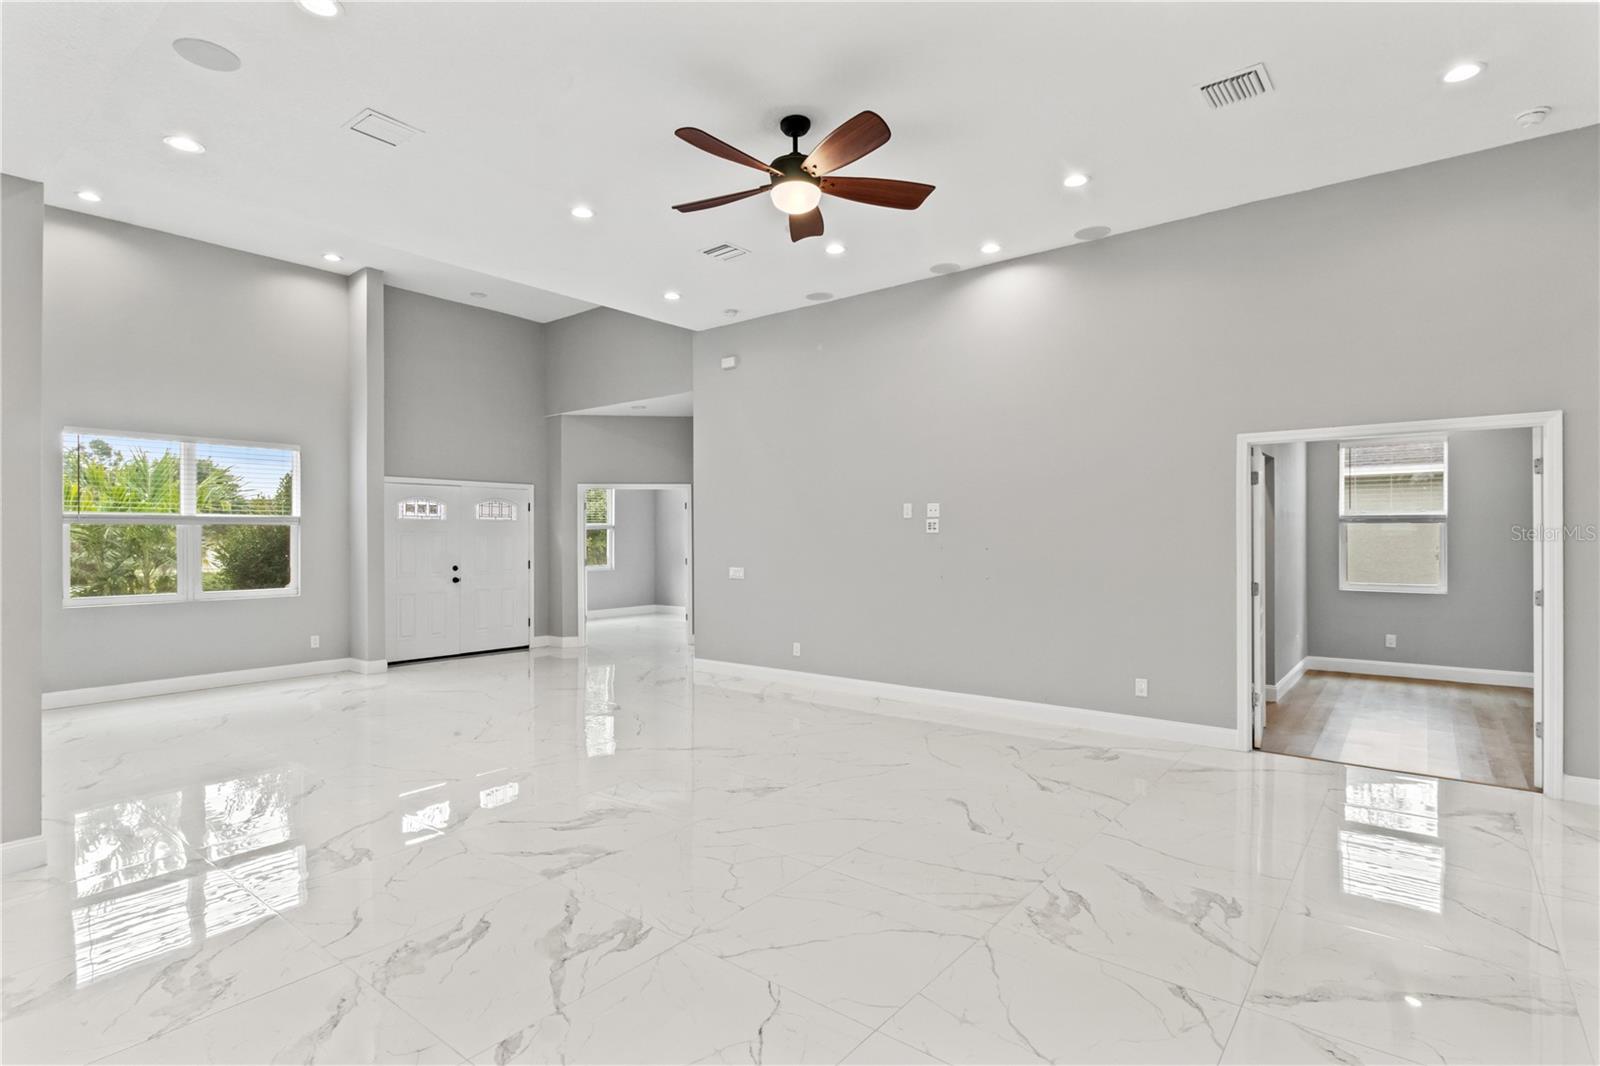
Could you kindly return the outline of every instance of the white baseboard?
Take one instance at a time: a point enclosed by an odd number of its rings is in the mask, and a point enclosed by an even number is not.
[[[913,687],[904,685],[697,658],[693,659],[696,675],[748,679],[776,683],[802,692],[816,690],[869,697],[874,700],[871,711],[902,717],[949,722],[951,716],[928,712],[938,709],[957,712],[970,717],[979,728],[992,728],[1007,722],[1054,727],[1085,728],[1133,736],[1230,749],[1237,746],[1234,729],[998,697]]]
[[[40,835],[6,842],[0,845],[0,874],[9,875],[44,866],[46,862],[46,850],[44,837]]]
[[[531,638],[529,647],[536,648],[544,647],[559,648],[574,648],[583,646],[580,638],[573,636],[541,635]]]
[[[1531,672],[1511,671],[1330,657],[1322,656],[1307,656],[1303,663],[1305,669],[1423,680],[1433,680],[1472,684],[1533,688],[1533,676]]]
[[[1564,774],[1562,783],[1563,787],[1562,797],[1564,801],[1600,806],[1600,779],[1568,774]]]
[[[1273,702],[1288,696],[1295,686],[1299,683],[1308,667],[1308,658],[1303,658],[1274,684],[1267,686],[1267,700]]]
[[[671,615],[682,614],[686,607],[656,604],[600,609],[592,609],[587,612],[588,619],[596,619],[642,615]]]
[[[43,693],[41,706],[46,710],[264,682],[345,672],[365,674],[381,673],[388,667],[384,661],[366,661],[349,658],[330,659],[216,673],[184,676]]]

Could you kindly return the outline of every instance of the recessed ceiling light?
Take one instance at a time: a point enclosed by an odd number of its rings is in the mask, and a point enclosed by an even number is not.
[[[206,151],[204,146],[192,137],[182,134],[173,134],[162,139],[164,143],[175,150],[190,154],[200,154]]]
[[[630,405],[632,410],[647,410],[647,405],[643,404]]]
[[[835,241],[827,244],[825,248],[826,254],[833,256],[842,255],[845,251],[845,246],[839,242]]]
[[[1467,81],[1479,75],[1484,70],[1484,64],[1473,61],[1467,61],[1459,64],[1451,68],[1441,77],[1445,83],[1453,84]]]
[[[960,265],[952,262],[942,262],[934,264],[930,268],[930,272],[937,275],[942,275],[956,272],[960,270]]]
[[[678,301],[681,297],[680,292],[669,290],[663,293],[663,299],[670,301]]]
[[[1001,247],[997,242],[991,241],[986,241],[980,247],[980,252],[985,255],[992,255],[997,254],[1001,251]]]
[[[731,318],[736,317],[741,313],[738,308],[728,308],[723,311],[724,316]]]
[[[570,212],[571,216],[577,219],[585,220],[594,217],[594,213],[592,208],[582,204],[572,207]]]
[[[323,254],[322,258],[329,263],[337,263],[342,261],[342,256],[335,252],[331,252],[331,251]]]
[[[1405,1002],[1410,1006],[1414,1008],[1420,1008],[1422,1005],[1422,1001],[1418,996],[1408,994],[1403,997]]]
[[[1109,235],[1111,231],[1109,227],[1102,225],[1097,225],[1080,229],[1073,234],[1075,238],[1082,241],[1089,241],[1101,239]]]
[[[487,293],[480,291],[471,291],[468,295],[475,299],[484,299],[487,297]]]
[[[1081,172],[1072,172],[1067,175],[1063,182],[1064,186],[1068,188],[1080,188],[1088,184],[1089,180],[1089,176]]]
[[[242,65],[240,57],[229,49],[205,39],[185,37],[174,40],[171,45],[179,56],[192,64],[211,71],[228,73],[239,70]]]
[[[808,301],[817,302],[822,302],[830,300],[834,298],[834,293],[823,291],[807,293],[805,297]]]
[[[1520,127],[1529,128],[1536,126],[1544,122],[1551,112],[1551,108],[1547,106],[1540,106],[1525,111],[1515,116],[1515,120]]]
[[[77,196],[80,200],[91,203],[99,203],[102,199],[101,195],[97,192],[88,189],[84,189],[77,192]]]
[[[297,5],[309,13],[320,17],[329,18],[337,16],[341,11],[341,5],[335,0],[296,0]]]

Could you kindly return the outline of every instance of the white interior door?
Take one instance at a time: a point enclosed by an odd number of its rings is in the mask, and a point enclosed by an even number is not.
[[[391,662],[455,654],[459,651],[459,601],[451,569],[455,552],[455,529],[460,520],[454,488],[444,486],[391,483],[386,485],[386,658]]]
[[[503,488],[463,486],[457,490],[462,518],[455,528],[459,546],[460,652],[473,652],[527,646],[530,638],[529,579],[531,564],[528,525],[532,519],[529,492]]]
[[[1545,691],[1542,683],[1545,633],[1545,612],[1543,608],[1545,577],[1543,569],[1544,557],[1541,544],[1536,541],[1533,557],[1533,711],[1534,722],[1533,755],[1533,787],[1544,789],[1544,717]],[[1533,464],[1532,489],[1532,529],[1542,530],[1544,525],[1543,460],[1543,431],[1535,427],[1531,430]]]
[[[1265,673],[1266,619],[1265,600],[1266,578],[1265,567],[1266,549],[1264,457],[1259,449],[1252,448],[1250,456],[1251,468],[1251,573],[1252,665],[1251,697],[1253,744],[1259,748],[1263,739],[1266,717],[1265,703],[1266,679]]]

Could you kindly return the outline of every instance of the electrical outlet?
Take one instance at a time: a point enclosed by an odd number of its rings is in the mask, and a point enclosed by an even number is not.
[[[801,646],[800,642],[794,642],[792,646],[792,655],[798,658],[801,654]]]
[[[933,518],[941,517],[941,507],[939,503],[928,503],[926,506],[926,517]]]
[[[730,566],[728,570],[728,578],[734,580],[743,580],[745,577],[745,571],[743,567],[738,567]]]
[[[320,647],[320,635],[310,635],[310,647],[316,649]]]
[[[903,504],[902,511],[902,517],[905,519],[912,519],[914,512],[914,505],[908,502]]]
[[[1397,648],[1397,636],[1394,634],[1385,634],[1385,648]]]
[[[940,532],[940,520],[937,518],[927,518],[925,521],[925,532],[931,534],[936,534]]]
[[[1148,697],[1148,684],[1147,679],[1141,678],[1136,678],[1134,682],[1134,693],[1136,697],[1143,698]]]

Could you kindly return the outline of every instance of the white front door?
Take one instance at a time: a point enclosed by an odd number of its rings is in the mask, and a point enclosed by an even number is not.
[[[1252,664],[1251,697],[1253,745],[1259,748],[1263,740],[1266,721],[1266,670],[1265,666],[1266,626],[1265,594],[1266,590],[1266,543],[1265,520],[1267,507],[1264,480],[1265,461],[1260,449],[1252,448],[1250,457],[1252,533],[1251,540],[1251,562]]]
[[[457,491],[462,519],[454,525],[458,543],[460,615],[460,652],[472,652],[526,646],[530,638],[529,577],[531,566],[528,524],[532,519],[529,492],[489,487],[462,486]]]
[[[459,599],[451,568],[455,553],[455,528],[460,521],[457,491],[453,486],[386,484],[386,657],[390,662],[456,654],[459,650]]]

